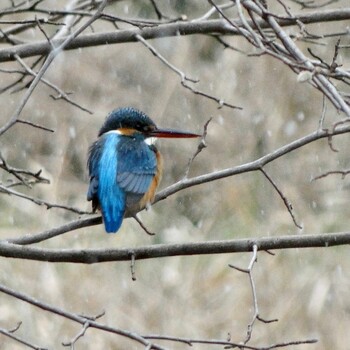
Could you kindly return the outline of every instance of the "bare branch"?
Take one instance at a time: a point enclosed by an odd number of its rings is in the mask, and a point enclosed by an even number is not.
[[[208,126],[212,119],[213,118],[209,118],[207,122],[204,125],[203,129],[203,133],[201,139],[195,152],[189,160],[185,173],[184,178],[187,178],[192,164],[194,160],[198,155],[201,151],[207,147],[206,141],[207,131]]]
[[[346,126],[336,127],[331,130],[318,130],[306,136],[296,140],[272,152],[267,154],[256,160],[245,164],[230,168],[187,179],[183,179],[158,193],[155,200],[155,203],[166,198],[170,195],[180,190],[197,185],[198,185],[239,174],[255,171],[260,171],[260,169],[269,163],[274,161],[286,154],[298,149],[310,143],[323,138],[328,138],[337,135],[350,132],[350,125]]]
[[[18,119],[17,118],[17,123],[19,123],[29,125],[35,128],[36,128],[53,133],[54,132],[56,131],[54,130],[49,128],[26,120]]]
[[[1,192],[21,198],[28,200],[38,205],[44,205],[48,208],[46,209],[57,208],[66,210],[79,214],[90,214],[90,212],[84,211],[77,208],[72,207],[64,205],[61,205],[53,203],[48,202],[41,199],[32,197],[16,191],[4,186],[0,184],[0,192]]]
[[[110,333],[122,336],[130,339],[146,346],[151,345],[150,349],[161,350],[165,350],[165,348],[151,343],[150,341],[136,333],[108,326],[100,323],[93,319],[69,312],[65,311],[64,310],[40,301],[30,296],[23,293],[18,292],[2,285],[0,285],[0,292],[1,292],[23,301],[50,313],[55,314],[80,324],[85,328],[93,328],[101,330]]]
[[[179,69],[172,64],[167,60],[151,45],[140,35],[136,33],[136,39],[140,42],[151,51],[153,55],[159,59],[167,66],[178,75],[180,76],[182,86],[183,86],[195,94],[208,98],[215,101],[219,104],[219,108],[226,106],[235,109],[242,109],[241,107],[235,106],[227,103],[221,99],[208,94],[192,87],[186,82],[198,83],[200,80],[190,78],[184,73]]]
[[[58,94],[58,96],[56,97],[52,96],[55,100],[62,99],[66,101],[76,107],[90,114],[93,114],[93,112],[84,107],[70,99],[67,93],[66,93],[60,89],[55,85],[47,80],[41,77],[41,81],[46,85],[50,87],[55,90]],[[32,70],[18,55],[15,55],[16,60],[17,60],[26,71],[26,72],[36,78],[37,74],[37,73]]]
[[[11,330],[7,330],[3,328],[0,328],[0,334],[2,334],[7,337],[12,339],[17,342],[31,349],[38,350],[48,350],[47,348],[41,347],[37,345],[35,345],[14,334],[15,331],[20,327],[21,323],[19,323],[15,329]]]
[[[287,198],[279,188],[273,179],[268,174],[262,167],[261,170],[261,171],[274,188],[277,192],[283,201],[295,225],[300,229],[302,229],[302,227],[296,220],[295,216],[293,212],[293,207],[292,205]]]
[[[64,46],[64,50],[71,50],[79,48],[138,41],[136,35],[140,35],[146,40],[157,38],[182,35],[205,34],[240,35],[240,32],[227,24],[226,20],[218,19],[220,20],[211,20],[196,22],[179,22],[160,25],[155,27],[139,29],[123,30],[111,32],[89,34],[79,36]],[[350,9],[345,8],[312,13],[308,14],[298,14],[291,18],[277,18],[276,21],[281,27],[295,25],[298,19],[305,24],[332,21],[341,21],[350,19]],[[0,49],[0,62],[10,61],[14,60],[14,54],[18,54],[22,58],[40,55],[45,55],[49,54],[51,49],[47,41],[42,41],[31,44],[18,45],[15,47]],[[269,27],[265,20],[260,19],[258,22],[262,29]],[[52,44],[56,47],[62,44],[64,39],[52,40]],[[239,20],[234,20],[241,26]],[[248,23],[253,24],[249,20]]]
[[[172,244],[155,244],[143,247],[114,249],[109,248],[97,249],[49,249],[26,246],[8,243],[7,241],[0,241],[0,256],[9,258],[24,259],[52,262],[93,264],[98,263],[116,261],[130,261],[131,253],[134,254],[136,260],[152,259],[164,257],[198,255],[250,252],[256,244],[258,251],[300,248],[322,248],[350,244],[350,232],[340,232],[336,233],[332,233],[308,235],[283,236],[243,239]]]
[[[228,349],[233,348],[251,350],[269,350],[282,348],[296,345],[311,344],[317,343],[318,341],[317,339],[301,340],[285,342],[278,343],[270,345],[260,346],[252,346],[250,345],[217,339],[203,340],[205,339],[195,339],[187,338],[175,337],[164,335],[150,335],[144,337],[148,339],[161,340],[166,340],[185,344],[191,346],[195,344],[221,345]]]
[[[136,281],[135,266],[135,257],[134,253],[131,253],[131,262],[130,266],[131,276],[133,281]]]
[[[155,233],[148,230],[147,228],[137,216],[137,214],[133,214],[131,215],[140,226],[146,233],[147,234],[154,237]]]
[[[74,346],[77,341],[82,337],[84,336],[87,330],[90,326],[90,325],[89,321],[96,321],[98,319],[105,315],[105,314],[104,310],[103,312],[95,316],[86,316],[80,315],[80,316],[90,320],[86,322],[85,323],[82,328],[72,340],[68,342],[63,342],[62,345],[67,347],[71,347],[71,349],[74,349]]]
[[[197,344],[225,345],[230,347],[234,347],[238,346],[242,349],[255,350],[259,350],[263,349],[267,350],[272,349],[276,349],[289,346],[316,343],[315,339],[293,341],[274,344],[262,347],[258,347],[234,343],[232,342],[219,340],[191,339],[172,337],[168,336],[148,335],[140,335],[134,332],[129,331],[105,325],[97,321],[100,317],[104,315],[104,312],[94,317],[85,316],[72,313],[40,301],[26,294],[18,292],[3,285],[0,285],[0,292],[8,295],[14,298],[21,300],[45,311],[73,321],[82,325],[82,329],[77,334],[71,341],[62,343],[65,346],[69,346],[74,349],[75,344],[86,332],[89,328],[93,328],[127,338],[143,345],[148,349],[161,350],[166,350],[166,348],[149,341],[160,340],[168,340],[168,341],[184,343],[188,345]],[[35,350],[46,350],[46,349],[36,346],[13,335],[11,331],[4,330],[0,327],[0,333],[1,333]]]
[[[51,43],[46,43],[50,51],[48,56],[40,70],[33,80],[17,108],[9,120],[0,129],[0,136],[3,134],[11,127],[15,124],[19,116],[34,90],[47,70],[48,68],[59,53],[63,51],[71,41],[79,35],[83,31],[95,21],[100,15],[105,6],[106,6],[107,0],[103,0],[95,14],[83,25],[77,30],[70,35],[62,41],[61,41],[59,45],[52,49],[51,45],[56,45],[55,41]],[[21,57],[21,54],[15,53],[16,54]]]
[[[330,175],[337,174],[341,175],[342,180],[343,179],[349,174],[350,174],[350,170],[332,170],[334,171],[329,171],[320,175],[317,176],[311,179],[311,181],[315,181],[326,177]]]
[[[1,162],[0,164],[0,168],[4,170],[18,179],[23,184],[29,187],[29,181],[21,175],[25,175],[34,178],[34,180],[38,183],[42,183],[49,184],[50,182],[48,179],[41,176],[42,171],[41,169],[38,171],[34,172],[24,169],[15,168],[9,165],[0,152],[0,158]],[[8,188],[13,186],[9,185],[5,187]]]
[[[334,85],[323,75],[319,71],[313,62],[307,58],[290,37],[282,28],[275,17],[262,6],[257,6],[253,1],[245,1],[244,6],[249,10],[266,19],[269,24],[291,57],[299,64],[305,67],[305,69],[312,72],[311,79],[313,83],[320,91],[322,91],[336,108],[342,111],[350,118],[350,106],[345,101]],[[258,46],[265,50],[260,39],[251,29],[250,33],[255,42],[259,42]],[[290,65],[292,69],[298,71],[303,69],[301,69],[292,63]],[[282,57],[273,53],[274,57],[281,59]],[[272,54],[271,50],[266,50],[267,54]],[[237,7],[240,1],[237,0]]]
[[[253,306],[254,311],[251,322],[248,324],[247,331],[246,339],[244,341],[245,346],[251,339],[254,325],[257,320],[262,322],[265,323],[269,323],[278,321],[277,319],[271,320],[264,320],[259,314],[259,310],[257,296],[255,283],[253,277],[253,273],[252,275],[254,264],[256,263],[257,259],[257,253],[258,249],[257,245],[253,245],[253,254],[249,264],[247,268],[245,269],[235,266],[231,264],[229,266],[241,272],[248,274],[250,283],[254,308]]]
[[[92,217],[76,220],[72,222],[63,225],[57,228],[51,229],[40,233],[24,235],[23,237],[15,238],[10,238],[6,239],[6,242],[21,245],[26,245],[38,243],[72,231],[82,228],[96,225],[100,225],[102,222],[102,216]]]
[[[318,130],[306,136],[296,140],[254,161],[238,166],[190,178],[185,178],[159,192],[156,196],[154,204],[166,198],[171,195],[184,189],[231,176],[254,171],[259,171],[267,164],[276,160],[284,155],[300,148],[314,141],[324,138],[350,132],[350,125],[340,125],[335,127],[331,130]],[[84,227],[101,224],[103,219],[100,216],[86,219],[81,219],[51,230],[28,237],[12,238],[6,241],[19,244],[28,244],[37,243],[74,230]]]
[[[180,70],[163,57],[157,50],[144,39],[141,35],[137,34],[136,35],[136,39],[141,43],[147,48],[149,49],[154,56],[158,58],[168,67],[178,75],[181,77],[181,81],[186,81],[184,80],[190,81],[196,83],[200,81],[197,79],[192,78],[188,77]]]

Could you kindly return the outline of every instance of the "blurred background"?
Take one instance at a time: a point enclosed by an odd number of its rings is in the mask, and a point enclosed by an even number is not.
[[[196,88],[244,109],[219,108],[215,102],[192,93],[181,86],[179,77],[139,43],[109,45],[62,52],[50,67],[45,78],[66,92],[73,92],[70,98],[94,113],[89,114],[64,101],[51,98],[56,93],[43,84],[38,86],[19,118],[55,129],[53,134],[18,123],[1,137],[1,154],[11,166],[37,171],[50,180],[50,184],[39,184],[32,188],[16,187],[17,191],[50,202],[90,210],[86,197],[88,182],[86,166],[88,146],[94,141],[107,113],[120,106],[133,106],[145,112],[160,126],[178,128],[201,133],[206,120],[213,118],[208,128],[207,147],[193,162],[189,176],[195,176],[239,165],[256,159],[317,129],[322,113],[322,94],[306,83],[299,83],[295,74],[285,65],[268,56],[248,57],[255,50],[241,37],[224,37],[226,41],[244,53],[226,48],[212,37],[196,35],[156,39],[149,41],[165,58],[191,78],[199,78]],[[80,264],[57,264],[1,258],[1,283],[68,311],[93,316],[105,310],[101,323],[143,334],[160,334],[180,337],[226,339],[229,333],[233,342],[243,341],[253,313],[253,303],[248,276],[229,268],[228,263],[247,268],[251,254],[223,254],[223,255],[176,257],[136,262],[136,281],[131,280],[130,263],[105,263],[88,266]],[[138,215],[149,230],[156,232],[154,237],[148,236],[133,219],[126,219],[117,235],[107,235],[102,225],[77,230],[37,245],[49,248],[109,248],[134,247],[160,243],[179,243],[252,237],[312,234],[349,231],[349,178],[335,175],[311,182],[314,177],[331,170],[349,169],[349,136],[343,135],[333,140],[338,152],[332,151],[325,140],[318,141],[291,153],[268,165],[266,170],[292,204],[297,221],[304,227],[301,231],[296,227],[278,194],[260,173],[248,173],[201,185],[177,193]],[[280,320],[270,324],[256,323],[250,345],[261,346],[286,341],[318,338],[317,345],[299,345],[297,349],[348,349],[349,340],[350,305],[348,296],[350,276],[348,246],[325,249],[299,249],[279,251],[273,256],[260,252],[254,272],[260,314],[262,318]],[[0,326],[8,329],[23,321],[16,334],[38,345],[52,349],[62,348],[61,342],[70,341],[80,329],[78,325],[0,294]],[[80,217],[68,211],[36,205],[30,201],[0,193],[0,238],[6,238],[41,232],[74,220]],[[183,178],[189,159],[197,149],[198,140],[162,140],[157,144],[164,157],[165,166],[161,189]],[[89,329],[76,345],[76,349],[139,349],[139,345],[124,338]],[[150,1],[125,1],[111,2],[105,12],[125,18],[157,19]],[[178,1],[159,2],[160,11],[173,18],[186,15],[189,20],[200,17],[212,8],[208,3],[200,1]],[[1,126],[10,118],[25,93],[11,88],[0,95]],[[327,62],[331,61],[338,36],[331,36],[314,43],[296,42],[306,54],[308,46]],[[308,32],[320,34],[346,31],[349,21],[307,25]],[[324,125],[329,126],[343,118],[328,102]],[[19,36],[26,41],[46,40],[40,30],[32,29]],[[0,334],[0,349],[23,349],[21,345]],[[42,1],[38,7],[63,10],[69,1]],[[101,21],[84,32],[116,30],[112,24]],[[34,19],[35,12],[25,12],[3,17],[12,20]],[[341,49],[339,55],[344,69],[349,68],[349,49]],[[0,71],[2,88],[19,77]],[[285,1],[293,13],[310,12],[291,1]],[[345,0],[329,5],[325,9],[349,7]],[[7,172],[0,171],[2,185],[13,181]],[[19,69],[18,63],[1,63],[1,69]],[[185,345],[166,342],[168,348],[183,349]],[[276,13],[284,13],[281,5],[271,4]],[[12,5],[6,0],[1,6],[0,13]],[[45,26],[46,32],[53,34],[58,27]],[[299,27],[289,27],[287,33],[299,33]],[[349,45],[348,35],[342,37],[342,43]],[[132,27],[127,24],[118,24],[120,29]],[[2,31],[10,26],[1,23]],[[2,42],[0,49],[9,46]],[[209,348],[197,345],[194,349]]]

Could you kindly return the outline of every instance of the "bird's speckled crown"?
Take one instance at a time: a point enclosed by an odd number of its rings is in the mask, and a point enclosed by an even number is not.
[[[121,128],[126,128],[135,129],[141,131],[147,131],[151,128],[156,126],[154,122],[144,113],[132,107],[122,107],[114,110],[108,114],[104,123],[99,132],[98,137],[105,133],[113,130],[117,130]]]

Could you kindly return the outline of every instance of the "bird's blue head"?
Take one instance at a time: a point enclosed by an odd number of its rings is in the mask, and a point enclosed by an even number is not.
[[[125,107],[123,108],[115,109],[107,115],[106,119],[99,132],[98,136],[113,130],[124,130],[125,133],[132,132],[138,132],[146,134],[157,128],[156,127],[155,123],[144,113],[132,107]]]
[[[107,115],[106,119],[99,132],[98,137],[110,131],[118,131],[122,134],[127,135],[134,135],[135,133],[142,134],[145,138],[149,137],[170,138],[190,138],[199,137],[200,135],[192,133],[170,129],[158,128],[154,122],[144,113],[132,107],[125,107],[116,109]]]

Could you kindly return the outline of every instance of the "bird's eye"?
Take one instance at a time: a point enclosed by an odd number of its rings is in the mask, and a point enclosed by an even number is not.
[[[155,129],[154,128],[152,125],[151,125],[146,125],[143,127],[143,131],[146,132],[150,132]]]
[[[137,123],[135,129],[141,131],[146,131],[147,126],[145,126],[141,124],[138,123],[138,125]]]

